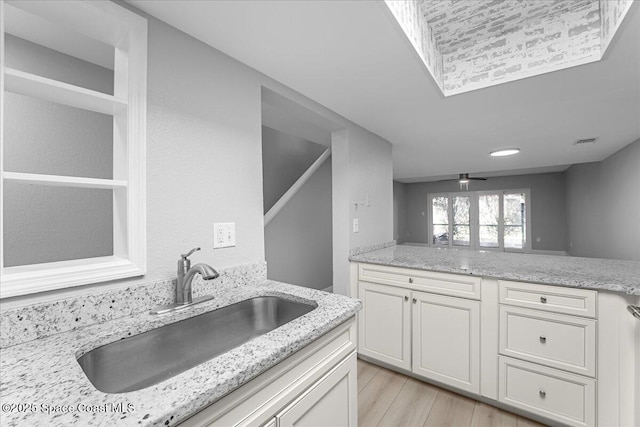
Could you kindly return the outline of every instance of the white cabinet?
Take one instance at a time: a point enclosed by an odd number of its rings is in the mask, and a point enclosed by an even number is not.
[[[359,338],[358,352],[364,356],[412,372],[416,375],[472,393],[480,394],[480,301],[480,278],[468,277],[379,266],[361,265],[359,269],[358,295],[363,303],[363,308],[359,314]]]
[[[476,394],[480,392],[479,356],[480,340],[480,302],[420,292],[412,292],[413,305],[412,318],[413,336],[412,373]]]
[[[596,320],[573,316],[569,316],[529,309],[502,305],[500,309],[500,353],[505,355],[588,376],[594,377],[596,373]]]
[[[357,331],[354,317],[347,321],[226,396],[184,421],[180,426],[219,426],[223,427],[238,426],[265,427],[288,426],[357,426],[357,371],[355,345]]]
[[[357,403],[356,399],[357,391],[356,379],[357,373],[356,354],[352,355],[335,368],[276,417],[279,422],[279,427],[319,427],[330,426],[357,427]]]
[[[593,291],[504,281],[500,281],[500,314],[499,401],[571,426],[588,427],[596,425],[596,406],[597,320],[596,316],[597,292]]]
[[[499,400],[512,406],[553,419],[567,425],[578,427],[595,426],[596,402],[596,380],[558,370],[545,367],[535,364],[501,356],[499,360],[500,366],[500,385]]]
[[[411,354],[410,313],[411,307],[409,302],[410,296],[410,290],[395,287],[364,282],[360,282],[358,295],[363,303],[363,309],[358,313],[359,325],[358,350],[360,354],[367,356],[396,367],[408,370],[411,368]]]

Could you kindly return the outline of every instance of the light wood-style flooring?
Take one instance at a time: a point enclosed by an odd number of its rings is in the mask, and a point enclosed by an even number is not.
[[[357,376],[358,388],[358,427],[449,427],[543,427],[543,425],[519,416],[420,381],[364,361],[359,359]]]

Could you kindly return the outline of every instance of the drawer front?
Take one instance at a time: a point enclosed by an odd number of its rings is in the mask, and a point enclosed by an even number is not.
[[[595,377],[596,369],[596,321],[578,317],[555,314],[541,311],[501,305],[500,310],[500,353],[509,356],[534,362],[588,376]]]
[[[517,408],[537,414],[570,426],[586,427],[595,425],[596,400],[596,380],[537,365],[501,356],[499,360],[499,401]]]
[[[500,299],[500,303],[541,310],[566,314],[595,318],[596,314],[597,292],[590,290],[578,289],[555,286],[503,281],[499,281]]]
[[[359,264],[359,280],[362,281],[384,284],[444,295],[480,300],[480,290],[481,278],[459,274],[452,274],[385,266],[366,264]]]

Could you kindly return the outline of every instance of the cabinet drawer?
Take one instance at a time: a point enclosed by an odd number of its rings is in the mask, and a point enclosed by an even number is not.
[[[570,426],[577,426],[582,427],[595,425],[596,400],[595,400],[596,380],[522,361],[500,356],[499,361],[499,401],[517,408],[549,418]]]
[[[480,288],[481,278],[458,274],[441,273],[428,271],[401,268],[366,264],[359,264],[359,280],[362,281],[385,284],[444,295],[480,300]]]
[[[509,306],[500,305],[500,353],[506,355],[585,375],[595,377],[596,363],[596,321],[589,319]]]
[[[566,314],[595,318],[596,313],[597,291],[578,289],[555,286],[503,281],[499,281],[500,303]]]

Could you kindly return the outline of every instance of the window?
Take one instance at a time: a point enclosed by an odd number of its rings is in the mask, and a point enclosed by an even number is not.
[[[110,1],[28,2],[7,2],[0,0],[0,57],[1,61],[0,98],[0,151],[2,159],[0,166],[0,237],[0,298],[143,275],[146,269],[145,196],[146,72],[147,24],[145,19]],[[95,73],[105,76],[97,80]]]
[[[429,214],[429,241],[432,246],[449,247],[462,247],[486,250],[527,251],[531,249],[530,241],[529,210],[530,190],[501,190],[481,192],[450,193],[430,194],[428,198],[430,207]]]

